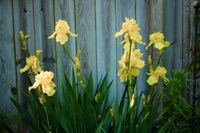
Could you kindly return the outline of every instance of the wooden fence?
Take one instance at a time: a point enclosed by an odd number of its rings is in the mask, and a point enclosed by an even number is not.
[[[34,54],[36,49],[43,49],[42,60],[42,64],[45,69],[54,71],[58,93],[62,82],[63,72],[66,72],[69,77],[71,76],[72,63],[65,54],[61,46],[55,43],[54,39],[48,40],[48,36],[54,31],[55,22],[59,19],[64,19],[68,21],[72,32],[76,33],[80,36],[76,39],[70,37],[66,46],[75,58],[76,50],[81,48],[81,71],[86,78],[91,70],[94,78],[94,84],[97,85],[97,81],[108,72],[109,79],[114,81],[112,85],[111,92],[112,96],[116,96],[120,98],[123,91],[123,85],[120,81],[117,72],[119,68],[117,63],[122,54],[122,47],[119,43],[123,38],[114,39],[114,33],[120,29],[125,17],[135,18],[141,29],[140,31],[143,37],[143,42],[149,43],[149,34],[157,31],[165,33],[165,39],[171,42],[171,46],[166,51],[164,57],[163,63],[167,68],[170,75],[170,69],[180,69],[184,68],[189,71],[189,65],[191,58],[191,47],[193,43],[193,18],[194,10],[192,7],[193,0],[0,0],[0,112],[5,111],[15,114],[16,112],[9,98],[10,97],[18,98],[24,105],[25,103],[21,95],[21,89],[27,89],[27,80],[25,75],[19,73],[19,69],[25,65],[25,56],[22,51],[22,47],[18,31],[23,30],[25,34],[30,34],[31,38],[28,42],[28,48],[31,54]],[[146,89],[146,75],[147,65],[140,74],[138,82],[140,91]],[[139,46],[144,54],[143,59],[147,60],[147,54],[151,54],[156,61],[158,56],[153,49],[146,51],[143,46]]]

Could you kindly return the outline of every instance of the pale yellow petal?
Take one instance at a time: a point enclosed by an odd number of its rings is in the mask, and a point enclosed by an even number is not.
[[[149,75],[147,82],[149,85],[153,85],[158,82],[158,77],[151,75],[150,77]]]
[[[159,50],[161,50],[165,47],[164,42],[159,42],[155,43],[154,47],[158,49]]]
[[[118,72],[118,76],[120,76],[121,83],[122,82],[123,82],[127,80],[128,73],[127,72],[125,69],[120,69]]]
[[[115,33],[114,37],[116,38],[124,34],[124,32],[125,31],[121,30],[120,31]]]
[[[130,76],[134,76],[137,77],[140,73],[140,69],[139,69],[135,67],[131,68],[130,67],[129,72]]]
[[[52,81],[50,84],[46,85],[42,85],[42,90],[44,94],[45,92],[48,96],[52,96],[55,92],[55,88],[54,90],[55,85]]]
[[[74,37],[78,37],[78,34],[75,34],[70,31],[69,30],[69,34]]]
[[[48,39],[54,38],[56,36],[56,32],[53,33],[53,34],[48,37]]]
[[[66,34],[58,34],[56,37],[56,42],[60,42],[62,46],[63,45],[68,41],[68,38]]]
[[[31,67],[27,65],[25,67],[20,69],[20,73],[22,73],[26,71]]]
[[[34,86],[31,86],[28,88],[30,92],[32,89],[36,89],[40,84],[37,82],[36,82],[32,85]]]
[[[43,51],[44,50],[36,50],[36,57],[39,58]]]

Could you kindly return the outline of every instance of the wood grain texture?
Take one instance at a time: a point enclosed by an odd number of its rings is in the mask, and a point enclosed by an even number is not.
[[[187,1],[183,1],[183,5],[181,6],[183,6],[182,11],[183,11],[183,15],[182,19],[183,23],[182,27],[183,31],[183,36],[182,40],[183,39],[182,43],[183,49],[182,48],[183,58],[183,66],[187,72],[188,70],[189,72],[190,67],[189,69],[189,63],[187,62],[190,62],[191,56],[191,46],[192,48],[191,43],[191,23],[190,16],[191,8],[192,4],[191,6],[191,1],[189,0]]]
[[[96,1],[96,36],[97,44],[97,65],[98,81],[107,73],[110,81],[114,80],[110,90],[110,101],[112,101],[112,100],[117,93],[116,79],[117,79],[116,67],[118,64],[117,65],[116,55],[117,51],[116,50],[117,45],[116,44],[116,39],[114,38],[115,28],[115,4],[113,1],[105,0],[100,0]]]
[[[159,32],[163,33],[163,21],[164,13],[163,15],[164,11],[163,9],[164,5],[163,6],[164,2],[163,1],[165,0],[151,0],[149,1],[150,3],[150,27],[149,25],[150,29],[150,34],[154,33],[155,32]],[[154,49],[152,46],[150,49],[151,52],[150,52],[152,56],[154,62],[157,63],[158,61],[159,55],[157,49]]]
[[[62,85],[64,77],[64,71],[69,79],[71,76],[71,72],[72,68],[74,65],[72,61],[69,58],[64,51],[62,46],[58,43],[56,43],[56,60],[57,68],[56,66],[57,75],[56,77],[57,81],[57,85],[58,91],[59,91]],[[71,32],[75,33],[75,22],[74,1],[72,0],[62,0],[58,1],[55,1],[55,22],[60,19],[65,19],[68,23],[70,27]],[[75,38],[68,35],[69,40],[65,45],[68,50],[71,54],[73,58],[75,58],[76,52]],[[61,92],[58,93],[61,94]]]
[[[163,62],[165,67],[166,67],[168,74],[171,74],[171,68],[175,67],[174,66],[174,64],[173,59],[176,53],[176,51],[174,54],[173,50],[176,50],[178,54],[179,53],[179,49],[175,49],[173,48],[178,48],[179,45],[180,47],[180,45],[176,43],[175,36],[175,31],[176,31],[175,27],[176,17],[175,19],[176,11],[176,5],[175,1],[171,0],[172,1],[165,1],[164,12],[164,30],[165,40],[170,42],[170,47],[165,50],[164,56],[164,60]],[[175,61],[179,61],[178,60],[179,55],[177,58],[176,56],[177,60]],[[179,6],[181,7],[180,4]]]
[[[76,52],[79,47],[81,50],[81,70],[86,80],[91,70],[93,72],[94,82],[94,86],[96,86],[99,79],[108,72],[110,80],[115,80],[111,89],[112,96],[116,95],[120,101],[124,89],[124,85],[120,81],[117,73],[119,69],[118,65],[118,61],[121,57],[123,53],[123,47],[119,44],[123,37],[121,37],[114,39],[113,34],[120,30],[125,17],[131,18],[135,18],[141,29],[141,33],[143,37],[143,41],[147,43],[149,42],[149,34],[157,31],[165,33],[165,39],[171,42],[172,46],[167,49],[162,62],[167,68],[169,73],[173,67],[173,69],[185,68],[186,70],[190,70],[189,65],[191,57],[190,49],[193,41],[193,34],[192,29],[194,12],[192,6],[192,0],[107,0],[50,0],[46,1],[40,0],[0,0],[0,26],[1,30],[0,43],[0,87],[4,89],[0,89],[0,95],[5,94],[1,99],[8,99],[11,94],[10,90],[4,88],[17,87],[19,91],[19,101],[25,106],[26,104],[21,94],[21,89],[28,89],[27,80],[27,72],[21,75],[19,71],[25,64],[25,55],[22,51],[21,41],[19,35],[19,31],[23,30],[25,34],[30,34],[31,38],[28,42],[29,50],[31,54],[35,54],[35,49],[43,49],[44,51],[42,57],[42,65],[44,69],[54,71],[57,88],[62,86],[63,73],[65,72],[70,79],[71,75],[71,68],[74,66],[65,53],[61,45],[57,43],[56,44],[54,39],[47,39],[47,37],[53,33],[55,24],[58,19],[63,19],[67,20],[70,26],[70,30],[74,33],[78,33],[79,37],[76,39],[69,36],[69,42],[65,45],[75,59]],[[145,90],[146,74],[147,66],[141,72],[138,82],[140,91]],[[138,46],[144,54],[143,59],[147,59],[147,54],[151,54],[153,56],[155,63],[158,59],[158,55],[157,51],[152,49],[146,53],[144,47],[138,44]],[[11,103],[2,103],[0,108],[4,110],[11,107]]]
[[[125,20],[125,17],[131,18],[135,18],[136,16],[136,8],[135,10],[136,4],[135,6],[136,0],[116,0],[116,23],[115,21],[116,25],[116,32],[120,30],[122,26],[122,24]],[[117,93],[118,100],[119,102],[123,94],[125,86],[124,85],[121,81],[120,83],[120,79],[121,78],[117,77],[117,90],[118,88]],[[123,50],[122,45],[118,44],[122,41],[123,37],[119,37],[116,39],[117,45],[116,43],[117,47],[117,61],[121,59],[121,57],[123,54]],[[116,68],[117,66],[117,70],[116,74],[120,68],[117,64]]]
[[[56,72],[55,53],[55,41],[52,39],[48,39],[48,36],[50,36],[54,30],[54,5],[53,0],[44,1],[40,0],[36,0],[38,1],[34,1],[34,23],[35,31],[36,49],[39,50],[43,50],[43,52],[41,56],[41,64],[44,70],[46,70],[53,71],[56,76]]]
[[[6,0],[8,1],[0,1],[0,113],[7,113],[11,116],[12,116],[18,113],[17,112],[10,99],[10,97],[17,98],[17,93],[13,94],[15,88],[16,90],[16,78],[15,59],[15,53],[14,48],[15,50],[13,28],[12,7],[12,1],[10,0]]]
[[[95,0],[76,0],[75,2],[76,20],[76,30],[79,36],[77,40],[77,46],[82,50],[81,53],[81,71],[85,79],[89,76],[90,71],[92,71],[93,75],[93,79],[94,85],[95,87],[97,84],[97,54],[96,35],[95,16],[95,11],[96,13],[95,6]]]
[[[136,3],[136,19],[140,28],[141,28],[140,32],[143,38],[142,39],[143,42],[147,44],[148,44],[149,40],[149,31],[150,33],[149,23],[150,19],[149,14],[149,4],[150,4],[148,0],[137,0]],[[136,93],[140,94],[141,91],[147,91],[147,85],[146,83],[147,77],[146,73],[148,70],[147,58],[148,54],[147,50],[146,50],[144,45],[139,45],[138,43],[138,48],[141,49],[142,54],[143,52],[143,56],[142,58],[146,63],[145,67],[141,69],[140,75],[139,75],[137,83],[138,83],[138,92]],[[142,12],[141,10],[142,8]]]

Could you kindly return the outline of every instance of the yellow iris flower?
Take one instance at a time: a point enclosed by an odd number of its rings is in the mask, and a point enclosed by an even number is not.
[[[167,47],[169,47],[170,43],[168,41],[164,41],[164,35],[162,33],[158,32],[151,34],[149,38],[150,40],[150,42],[146,48],[147,50],[148,48],[148,47],[152,45],[153,44],[155,45],[153,46],[159,50],[161,50]]]
[[[42,71],[42,67],[41,69],[39,58],[42,52],[42,50],[36,50],[36,56],[34,55],[35,56],[31,55],[31,56],[26,58],[26,63],[25,67],[20,69],[20,73],[22,73],[30,69],[31,68],[33,73],[36,74],[41,71]]]
[[[62,46],[63,45],[68,41],[67,33],[68,34],[69,34],[74,37],[77,37],[78,35],[71,32],[70,29],[69,25],[68,24],[65,20],[58,20],[56,23],[55,29],[54,33],[50,36],[47,38],[51,39],[49,38],[54,38],[56,35],[56,42],[60,42]]]
[[[54,76],[54,73],[50,71],[42,71],[41,73],[36,75],[35,78],[35,83],[33,84],[34,85],[29,87],[29,91],[33,89],[35,89],[41,86],[42,93],[44,93],[48,95],[48,96],[52,96],[55,92],[55,85],[52,80]]]
[[[150,69],[150,74],[147,75],[150,75],[147,81],[147,82],[149,85],[153,85],[158,82],[159,78],[160,77],[164,79],[164,80],[168,80],[167,79],[165,76],[167,72],[167,71],[164,67],[158,66],[155,71],[151,70]]]
[[[120,76],[121,83],[122,82],[127,81],[128,76],[135,76],[135,77],[139,75],[140,71],[140,69],[144,67],[145,66],[145,62],[142,60],[141,59],[143,55],[140,51],[140,49],[136,49],[138,50],[131,50],[130,61],[129,63],[129,52],[125,50],[124,54],[121,59],[118,63],[121,68],[118,72],[118,76]]]
[[[140,28],[139,29],[137,22],[136,24],[136,20],[127,18],[125,16],[125,21],[126,22],[122,23],[122,27],[119,32],[116,32],[114,36],[116,38],[124,34],[124,33],[128,33],[129,34],[125,34],[124,37],[125,38],[124,41],[120,42],[123,43],[125,42],[129,44],[131,43],[128,43],[131,38],[133,44],[135,42],[139,43],[144,44],[141,40],[142,40],[142,37],[139,32]]]

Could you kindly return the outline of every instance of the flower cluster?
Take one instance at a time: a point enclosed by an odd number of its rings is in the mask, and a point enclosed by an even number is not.
[[[141,69],[145,66],[145,62],[141,59],[143,55],[140,51],[140,50],[135,48],[135,43],[144,44],[142,41],[142,37],[139,31],[140,29],[138,25],[134,19],[130,19],[126,18],[124,23],[122,23],[122,27],[119,32],[116,32],[114,36],[115,38],[124,35],[124,40],[119,44],[125,44],[123,45],[124,51],[124,53],[118,63],[121,68],[118,72],[118,76],[119,75],[122,82],[125,82],[129,80],[129,78],[136,77],[139,75]],[[167,70],[163,67],[159,65],[160,63],[160,59],[158,62],[158,65],[154,68],[152,64],[151,57],[150,55],[148,59],[149,60],[149,64],[150,72],[146,74],[149,75],[147,82],[149,85],[153,85],[157,83],[160,77],[167,81],[167,79],[165,76],[167,72]],[[150,42],[146,48],[147,50],[152,44],[158,50],[161,57],[164,49],[164,48],[169,47],[170,43],[168,41],[164,41],[164,36],[161,32],[157,32],[152,34],[151,34],[149,38]]]
[[[125,45],[123,46],[124,50],[124,54],[121,59],[118,63],[121,68],[118,73],[122,82],[123,82],[127,81],[129,76],[132,77],[136,77],[139,75],[140,71],[140,69],[144,67],[145,65],[144,61],[141,59],[143,55],[140,51],[139,49],[135,49],[135,43],[139,43],[144,44],[142,41],[142,37],[139,31],[140,29],[138,26],[138,25],[134,19],[131,19],[125,18],[125,22],[123,24],[122,22],[122,27],[119,32],[115,33],[114,38],[118,37],[124,34],[124,40],[120,43]]]
[[[52,96],[55,92],[55,85],[53,81],[52,80],[54,76],[53,72],[47,71],[43,71],[40,65],[40,63],[39,58],[42,52],[41,50],[36,50],[36,55],[30,55],[30,56],[26,58],[26,63],[25,67],[20,69],[20,73],[22,73],[29,70],[30,68],[30,70],[35,77],[35,82],[32,87],[31,85],[29,88],[29,91],[33,89],[39,88],[38,89],[38,91],[40,96],[40,100],[41,104],[43,104],[45,100],[44,94],[46,94],[48,96]]]

